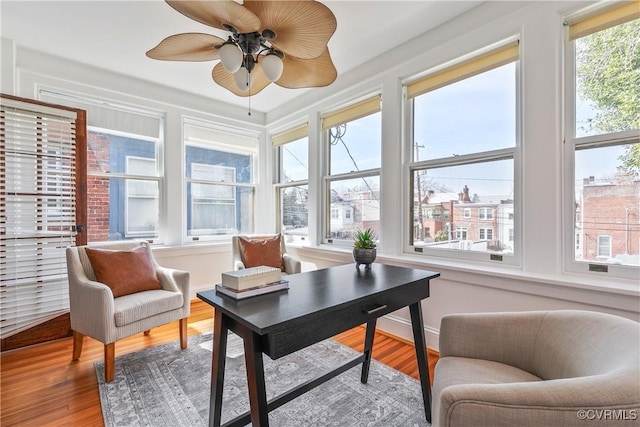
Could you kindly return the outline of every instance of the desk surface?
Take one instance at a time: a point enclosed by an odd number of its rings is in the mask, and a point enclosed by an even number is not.
[[[260,335],[264,335],[280,325],[331,308],[338,308],[343,305],[367,299],[378,294],[382,296],[396,288],[419,282],[424,283],[428,293],[428,281],[439,276],[437,272],[373,263],[370,270],[356,269],[354,264],[350,264],[285,276],[290,283],[289,290],[271,293],[238,301],[219,295],[213,290],[204,291],[197,294],[200,299],[223,311],[227,315]]]

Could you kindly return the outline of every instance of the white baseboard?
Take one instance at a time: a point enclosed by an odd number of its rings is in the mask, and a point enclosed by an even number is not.
[[[411,321],[391,314],[379,318],[377,322],[377,328],[387,333],[408,341],[413,342],[413,335]],[[438,351],[439,347],[439,330],[428,326],[423,326],[427,347],[434,350]]]

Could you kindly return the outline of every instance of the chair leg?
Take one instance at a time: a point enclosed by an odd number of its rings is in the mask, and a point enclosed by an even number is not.
[[[73,331],[73,349],[72,360],[78,360],[80,357],[82,351],[84,335],[76,331]]]
[[[181,349],[186,349],[187,347],[187,340],[188,336],[187,331],[187,318],[183,318],[179,320],[180,338],[180,343]]]
[[[104,345],[104,351],[105,381],[110,382],[114,379],[115,353],[115,342]]]

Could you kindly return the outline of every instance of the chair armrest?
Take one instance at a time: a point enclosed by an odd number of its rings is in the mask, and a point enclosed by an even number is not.
[[[242,261],[236,260],[233,264],[233,270],[235,271],[245,269],[245,266]]]
[[[439,347],[440,357],[452,356],[482,359],[508,364],[528,371],[533,373],[533,358],[537,334],[547,311],[531,311],[527,312],[466,314],[455,314],[442,317],[439,335]]]
[[[115,307],[114,298],[111,289],[106,285],[97,281],[73,279],[69,279],[70,315],[71,327],[73,330],[89,336],[106,344],[113,342],[117,340],[115,321]]]
[[[181,270],[158,266],[156,268],[156,273],[162,288],[165,290],[182,293],[184,301],[183,310],[184,317],[188,317],[190,313],[190,272]]]
[[[545,425],[584,426],[587,421],[580,417],[579,411],[593,409],[628,410],[627,415],[633,409],[640,411],[640,385],[637,373],[621,372],[585,377],[525,383],[493,384],[472,384],[456,385],[445,388],[441,393],[440,408],[437,418],[439,427],[456,426],[497,426],[530,425],[541,426]],[[606,425],[629,425],[629,420],[623,420],[619,424],[607,421]]]
[[[290,255],[285,253],[283,256],[283,263],[285,270],[285,272],[289,274],[300,273],[301,271],[301,261],[294,257]]]

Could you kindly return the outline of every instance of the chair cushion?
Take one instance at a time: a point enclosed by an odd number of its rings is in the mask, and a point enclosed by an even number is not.
[[[161,289],[160,283],[156,275],[155,269],[150,256],[149,249],[145,244],[128,251],[119,251],[103,249],[87,248],[85,250],[98,281],[110,287],[112,291],[114,298],[142,291]]]
[[[284,271],[281,249],[281,237],[279,234],[272,237],[256,238],[250,238],[239,236],[239,244],[241,252],[242,262],[246,268],[261,266],[268,266],[278,268],[282,271]]]
[[[436,365],[435,370],[432,393],[432,406],[433,412],[438,420],[442,393],[447,387],[460,385],[473,384],[496,384],[522,382],[542,381],[542,379],[528,372],[512,366],[501,363],[486,360],[470,358],[448,356],[439,359]]]
[[[119,297],[114,300],[115,306],[115,324],[119,327],[172,310],[182,308],[184,302],[182,293],[163,290],[152,290],[140,292]]]

